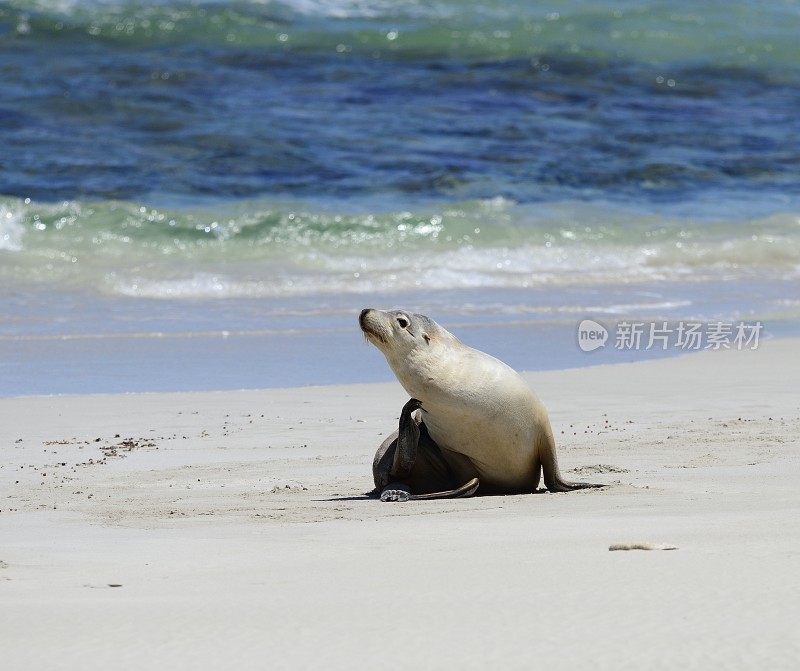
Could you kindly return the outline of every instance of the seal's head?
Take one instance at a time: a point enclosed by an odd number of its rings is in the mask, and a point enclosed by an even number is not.
[[[421,346],[429,345],[434,334],[440,327],[432,320],[427,317],[400,310],[396,311],[384,311],[368,308],[361,311],[359,322],[361,329],[367,340],[373,344],[388,357],[402,356]]]
[[[433,385],[444,379],[449,386],[453,387],[453,375],[440,375],[448,359],[454,359],[459,364],[459,353],[466,349],[455,337],[429,317],[404,311],[383,311],[365,308],[360,315],[359,322],[366,339],[381,351],[401,384],[410,396],[424,402],[431,397]]]

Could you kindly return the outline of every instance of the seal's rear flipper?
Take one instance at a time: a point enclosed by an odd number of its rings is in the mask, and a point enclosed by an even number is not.
[[[480,484],[478,478],[474,478],[458,488],[450,490],[425,494],[410,495],[410,500],[424,500],[441,499],[464,498],[473,496],[477,490]]]
[[[412,498],[409,487],[402,483],[393,482],[388,485],[383,490],[380,495],[380,500],[383,502],[405,502]]]

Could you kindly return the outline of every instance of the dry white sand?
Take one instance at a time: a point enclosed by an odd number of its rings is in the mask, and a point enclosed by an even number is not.
[[[391,667],[427,669],[546,668],[638,669],[795,669],[800,659],[800,340],[773,340],[754,351],[706,352],[677,359],[527,375],[550,412],[565,476],[613,485],[598,491],[391,504],[362,497],[371,487],[371,457],[406,399],[398,384],[220,393],[0,399],[0,667],[5,671],[44,669],[342,669]],[[612,543],[678,546],[674,551],[609,552]]]

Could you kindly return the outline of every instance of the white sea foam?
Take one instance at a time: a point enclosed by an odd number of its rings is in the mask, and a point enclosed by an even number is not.
[[[0,203],[0,250],[16,252],[0,266],[0,280],[22,286],[28,281],[70,285],[117,295],[169,299],[352,294],[375,292],[593,286],[612,287],[654,282],[793,281],[800,277],[800,218],[793,212],[750,221],[704,221],[640,215],[635,212],[576,203],[521,205],[505,200],[469,201],[418,212],[320,213],[272,201],[238,204],[233,208],[160,209],[132,203],[93,203],[67,202],[45,205],[10,199]]]
[[[315,16],[323,16],[340,19],[355,18],[371,18],[391,13],[398,8],[398,3],[394,0],[284,0],[283,4],[300,13]],[[410,9],[418,4],[415,0],[409,0],[403,3]],[[262,3],[266,0],[258,0]]]
[[[0,250],[15,251],[21,251],[23,247],[22,240],[24,233],[24,227],[20,221],[19,209],[11,205],[4,203],[0,203]]]

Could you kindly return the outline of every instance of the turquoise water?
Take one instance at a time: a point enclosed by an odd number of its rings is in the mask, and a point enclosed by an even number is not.
[[[0,1],[0,394],[250,387],[390,379],[389,369],[362,344],[355,321],[360,308],[402,306],[428,313],[469,341],[529,370],[616,360],[612,351],[589,359],[575,346],[574,329],[580,319],[763,320],[768,334],[797,332],[800,307],[800,2],[504,2],[352,0],[197,2],[102,0]]]

